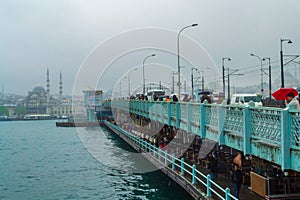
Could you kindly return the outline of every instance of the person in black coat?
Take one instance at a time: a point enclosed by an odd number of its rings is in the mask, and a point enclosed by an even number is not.
[[[231,180],[233,184],[234,194],[235,197],[238,198],[239,198],[239,194],[241,186],[243,179],[243,175],[241,170],[240,170],[238,165],[236,164],[233,165],[233,170],[231,174]]]
[[[210,161],[210,171],[211,179],[213,180],[217,177],[218,167],[218,160],[216,156],[216,155],[215,151],[212,155],[212,157]]]
[[[178,99],[176,95],[173,95],[173,102],[178,102]]]

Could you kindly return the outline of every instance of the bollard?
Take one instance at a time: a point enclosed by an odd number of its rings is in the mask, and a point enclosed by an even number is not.
[[[184,176],[184,158],[181,158],[181,175]]]
[[[195,164],[193,164],[192,169],[192,183],[194,186],[195,183],[196,170],[195,172],[196,167]]]
[[[211,184],[210,179],[211,181],[211,177],[208,173],[207,178],[207,196],[210,197],[211,197],[211,189],[210,191]]]

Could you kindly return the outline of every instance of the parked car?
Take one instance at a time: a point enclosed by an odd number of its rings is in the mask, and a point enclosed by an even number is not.
[[[262,106],[262,102],[260,98],[255,94],[233,94],[231,98],[230,104],[243,105],[249,105],[247,104],[251,101],[254,102],[255,106]]]

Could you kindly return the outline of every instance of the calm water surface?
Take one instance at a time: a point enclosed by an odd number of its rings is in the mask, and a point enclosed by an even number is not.
[[[113,199],[191,199],[191,197],[180,187],[159,171],[155,171],[146,173],[135,173],[122,169],[129,168],[133,168],[139,163],[131,157],[130,153],[124,153],[124,149],[131,151],[130,147],[112,133],[106,130],[92,129],[85,133],[89,141],[88,147],[97,149],[98,154],[106,158],[106,163],[100,162],[92,156],[83,144],[75,128],[67,128],[55,127],[55,121],[16,121],[14,122],[0,122],[0,199]],[[86,127],[81,130],[85,131]]]

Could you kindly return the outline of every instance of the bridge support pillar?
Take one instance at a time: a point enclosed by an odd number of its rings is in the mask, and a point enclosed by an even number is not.
[[[180,103],[177,102],[176,105],[176,126],[179,130],[180,129],[180,125],[181,115],[181,110]]]
[[[168,117],[167,122],[169,123],[167,123],[170,127],[171,125],[171,104],[169,103],[167,103],[167,115]]]
[[[243,131],[244,141],[243,145],[244,149],[244,155],[252,154],[251,153],[251,120],[251,113],[249,108],[256,105],[252,102],[250,102],[249,105],[244,108],[243,112],[244,118]]]
[[[219,115],[218,128],[219,142],[219,146],[224,145],[225,143],[224,125],[225,121],[225,107],[223,106],[227,105],[227,104],[226,100],[223,100],[221,106],[218,107],[219,111],[218,109]]]
[[[205,125],[206,121],[205,118],[206,120],[205,111],[205,104],[207,104],[207,100],[205,100],[203,104],[200,105],[200,134],[202,139],[206,138],[206,130]]]
[[[191,105],[189,104],[188,103],[186,107],[187,119],[187,132],[189,132],[190,134],[191,130]]]
[[[292,169],[291,168],[291,155],[290,151],[291,147],[291,128],[290,130],[291,124],[291,118],[289,114],[289,108],[286,108],[281,111],[281,166],[282,170]]]

